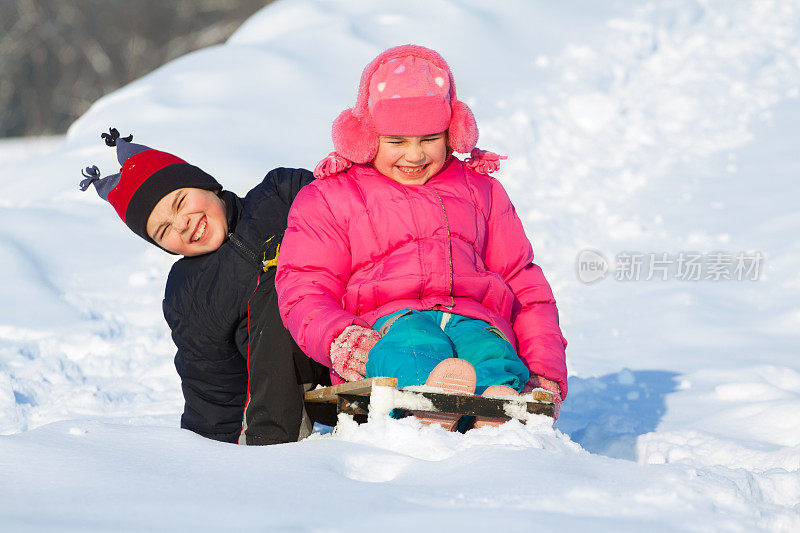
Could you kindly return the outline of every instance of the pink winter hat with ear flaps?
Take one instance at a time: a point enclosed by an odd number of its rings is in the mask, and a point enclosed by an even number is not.
[[[346,110],[334,121],[332,132],[334,146],[338,154],[355,163],[366,163],[374,160],[378,147],[378,135],[424,135],[448,131],[448,145],[456,152],[469,153],[475,148],[478,138],[478,130],[473,114],[467,105],[457,99],[452,73],[443,58],[433,50],[415,45],[403,45],[386,50],[367,65],[362,74],[355,107]]]

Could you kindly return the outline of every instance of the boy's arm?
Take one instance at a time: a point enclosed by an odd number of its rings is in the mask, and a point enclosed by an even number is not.
[[[310,183],[314,180],[313,174],[310,170],[279,167],[270,171],[266,176],[264,181],[269,181],[276,191],[278,195],[287,205],[291,205],[294,199],[299,192],[301,188]]]
[[[242,408],[246,392],[246,365],[233,339],[226,339],[218,324],[228,321],[216,321],[215,310],[200,308],[196,298],[191,295],[196,289],[200,292],[201,287],[190,287],[183,284],[180,275],[174,266],[167,284],[167,293],[163,302],[163,311],[177,349],[175,365],[180,378],[185,404],[184,412],[181,418],[181,426],[211,439],[233,443],[237,442],[241,427]],[[207,291],[208,287],[201,288]]]
[[[567,377],[565,352],[566,342],[561,333],[556,305],[551,288],[539,266],[533,263],[533,251],[520,220],[505,190],[497,180],[492,179],[492,203],[488,223],[489,231],[485,261],[488,268],[501,274],[516,296],[516,307],[511,321],[518,343],[518,353],[532,373],[559,383],[562,399],[567,395]]]
[[[302,350],[313,359],[331,368],[330,351],[332,342],[347,326],[354,325],[369,327],[368,323],[349,312],[345,311],[342,304],[351,269],[351,257],[347,234],[337,221],[319,188],[313,185],[301,190],[294,202],[289,214],[287,228],[282,242],[275,285],[278,293],[280,313],[284,323]]]

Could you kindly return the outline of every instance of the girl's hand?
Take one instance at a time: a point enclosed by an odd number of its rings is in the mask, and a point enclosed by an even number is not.
[[[551,392],[554,397],[554,422],[558,420],[562,403],[559,385],[555,382],[544,377],[532,374],[529,380],[522,390],[521,394],[524,394],[538,388],[544,389]]]
[[[355,381],[365,378],[369,351],[380,339],[380,335],[377,331],[357,325],[350,325],[332,342],[330,353],[333,370],[347,381]]]

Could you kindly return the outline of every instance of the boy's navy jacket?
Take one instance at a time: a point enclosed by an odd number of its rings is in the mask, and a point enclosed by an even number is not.
[[[274,285],[275,267],[274,262],[285,228],[290,205],[300,188],[313,180],[312,172],[302,169],[276,168],[242,199],[228,190],[220,194],[226,205],[229,238],[217,251],[196,257],[184,257],[173,265],[166,286],[163,310],[177,348],[175,364],[181,379],[185,405],[180,426],[212,439],[250,444],[270,444],[297,441],[304,409],[300,385],[327,380],[327,369],[306,357],[297,346],[280,319]]]

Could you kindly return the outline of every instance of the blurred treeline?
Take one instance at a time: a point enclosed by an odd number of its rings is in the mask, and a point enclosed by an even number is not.
[[[223,42],[251,15],[272,0],[0,0],[0,137],[36,135],[61,133],[99,97],[151,71],[168,61],[196,49]]]

